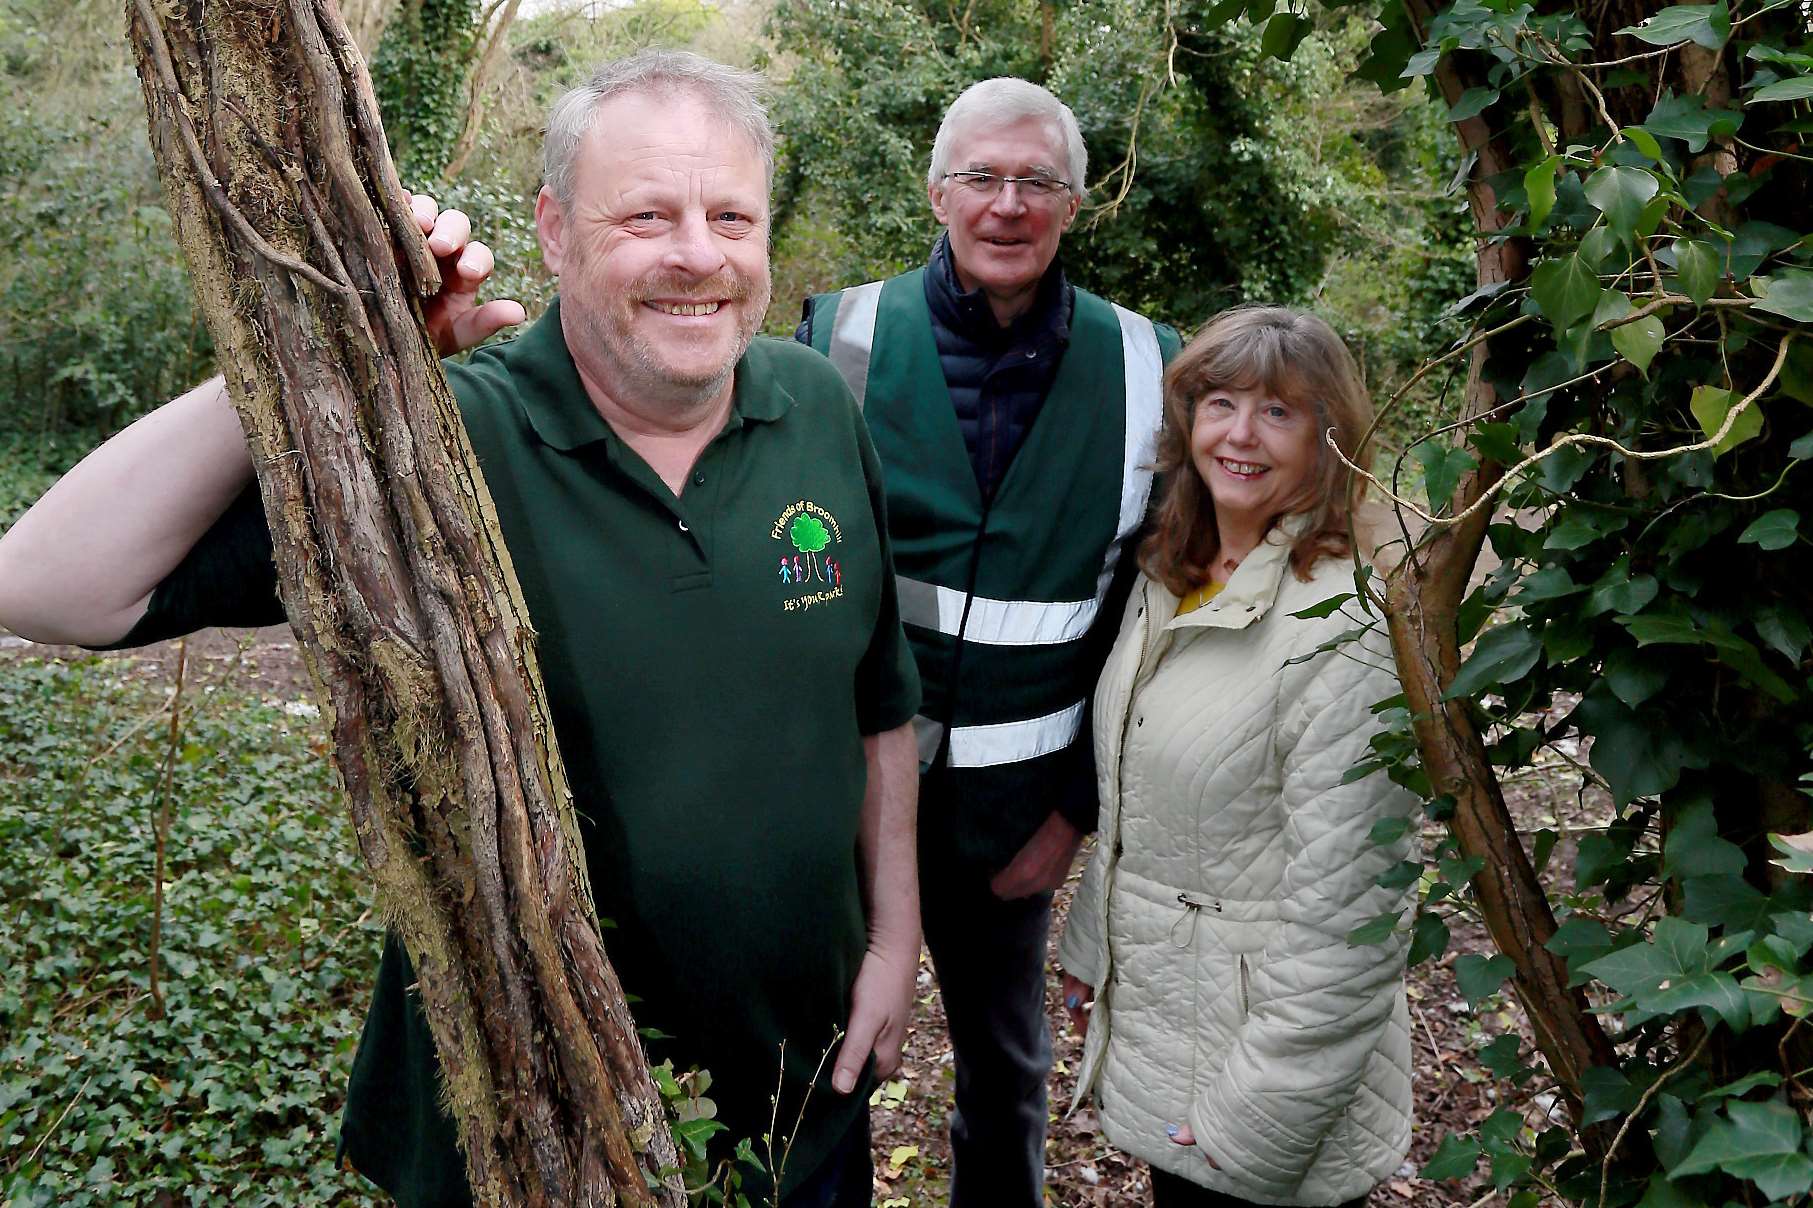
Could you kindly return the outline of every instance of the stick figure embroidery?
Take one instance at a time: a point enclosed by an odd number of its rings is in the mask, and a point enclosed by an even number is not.
[[[786,556],[780,559],[779,573],[783,583],[788,583],[792,581],[791,571]]]

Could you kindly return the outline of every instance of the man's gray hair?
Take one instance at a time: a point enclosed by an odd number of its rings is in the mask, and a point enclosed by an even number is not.
[[[965,90],[946,111],[935,139],[927,177],[928,187],[935,186],[950,169],[953,146],[959,135],[980,126],[997,127],[1032,118],[1045,122],[1062,139],[1068,163],[1062,168],[1076,198],[1084,199],[1087,167],[1087,152],[1076,117],[1070,108],[1044,87],[1016,77],[997,77],[977,82]]]
[[[757,73],[728,66],[690,52],[671,50],[646,50],[600,65],[586,81],[567,92],[553,104],[548,118],[543,150],[544,182],[563,206],[571,204],[575,161],[580,143],[593,126],[600,105],[618,96],[641,93],[664,97],[687,93],[703,101],[714,114],[744,135],[761,155],[770,187],[774,174],[775,140],[764,102],[765,80]]]

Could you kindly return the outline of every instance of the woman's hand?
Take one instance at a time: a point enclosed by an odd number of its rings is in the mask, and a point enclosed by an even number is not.
[[[1072,1026],[1078,1037],[1086,1037],[1090,1012],[1095,994],[1094,988],[1066,972],[1061,980],[1065,1006]]]
[[[1189,1124],[1185,1123],[1180,1125],[1166,1125],[1166,1133],[1168,1137],[1174,1144],[1187,1147],[1195,1146],[1195,1138]],[[1199,1148],[1198,1153],[1211,1168],[1220,1169],[1218,1164],[1203,1150]]]

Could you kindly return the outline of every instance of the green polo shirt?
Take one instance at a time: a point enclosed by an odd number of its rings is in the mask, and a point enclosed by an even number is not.
[[[823,1072],[808,1099],[806,1091],[847,1010],[866,935],[855,847],[866,772],[860,738],[907,723],[919,705],[919,684],[899,622],[877,460],[845,384],[825,359],[792,341],[757,339],[737,367],[732,414],[677,496],[603,421],[583,391],[562,334],[557,303],[521,337],[447,367],[535,626],[555,727],[572,786],[608,949],[654,1056],[710,1069],[725,1142],[793,1131],[803,1097],[808,1103],[784,1175],[789,1188],[811,1173],[865,1103],[866,1086],[839,1097]],[[464,1171],[438,1103],[433,1052],[400,947],[388,944],[350,1089],[342,1142],[345,1158],[407,1205],[464,1202]],[[268,531],[250,491],[155,592],[150,612],[123,644],[141,643],[208,625],[277,621]],[[785,1041],[785,1076],[778,1110],[772,1103]]]

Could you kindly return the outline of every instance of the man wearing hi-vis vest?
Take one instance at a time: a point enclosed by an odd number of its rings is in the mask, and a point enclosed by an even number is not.
[[[941,988],[955,1055],[957,1104],[952,1119],[952,1208],[1031,1208],[1042,1203],[1050,1039],[1043,1008],[1044,962],[1052,899],[1097,811],[1087,706],[1133,575],[1132,538],[1145,513],[1160,408],[1162,366],[1178,348],[1177,333],[1068,284],[1055,255],[1082,199],[1087,154],[1073,113],[1044,88],[1005,77],[973,85],[947,110],[934,145],[927,186],[934,215],[947,228],[923,270],[809,299],[797,337],[830,356],[861,404],[883,467],[902,618],[925,686],[922,713],[914,719],[921,761],[920,856],[924,930]]]

